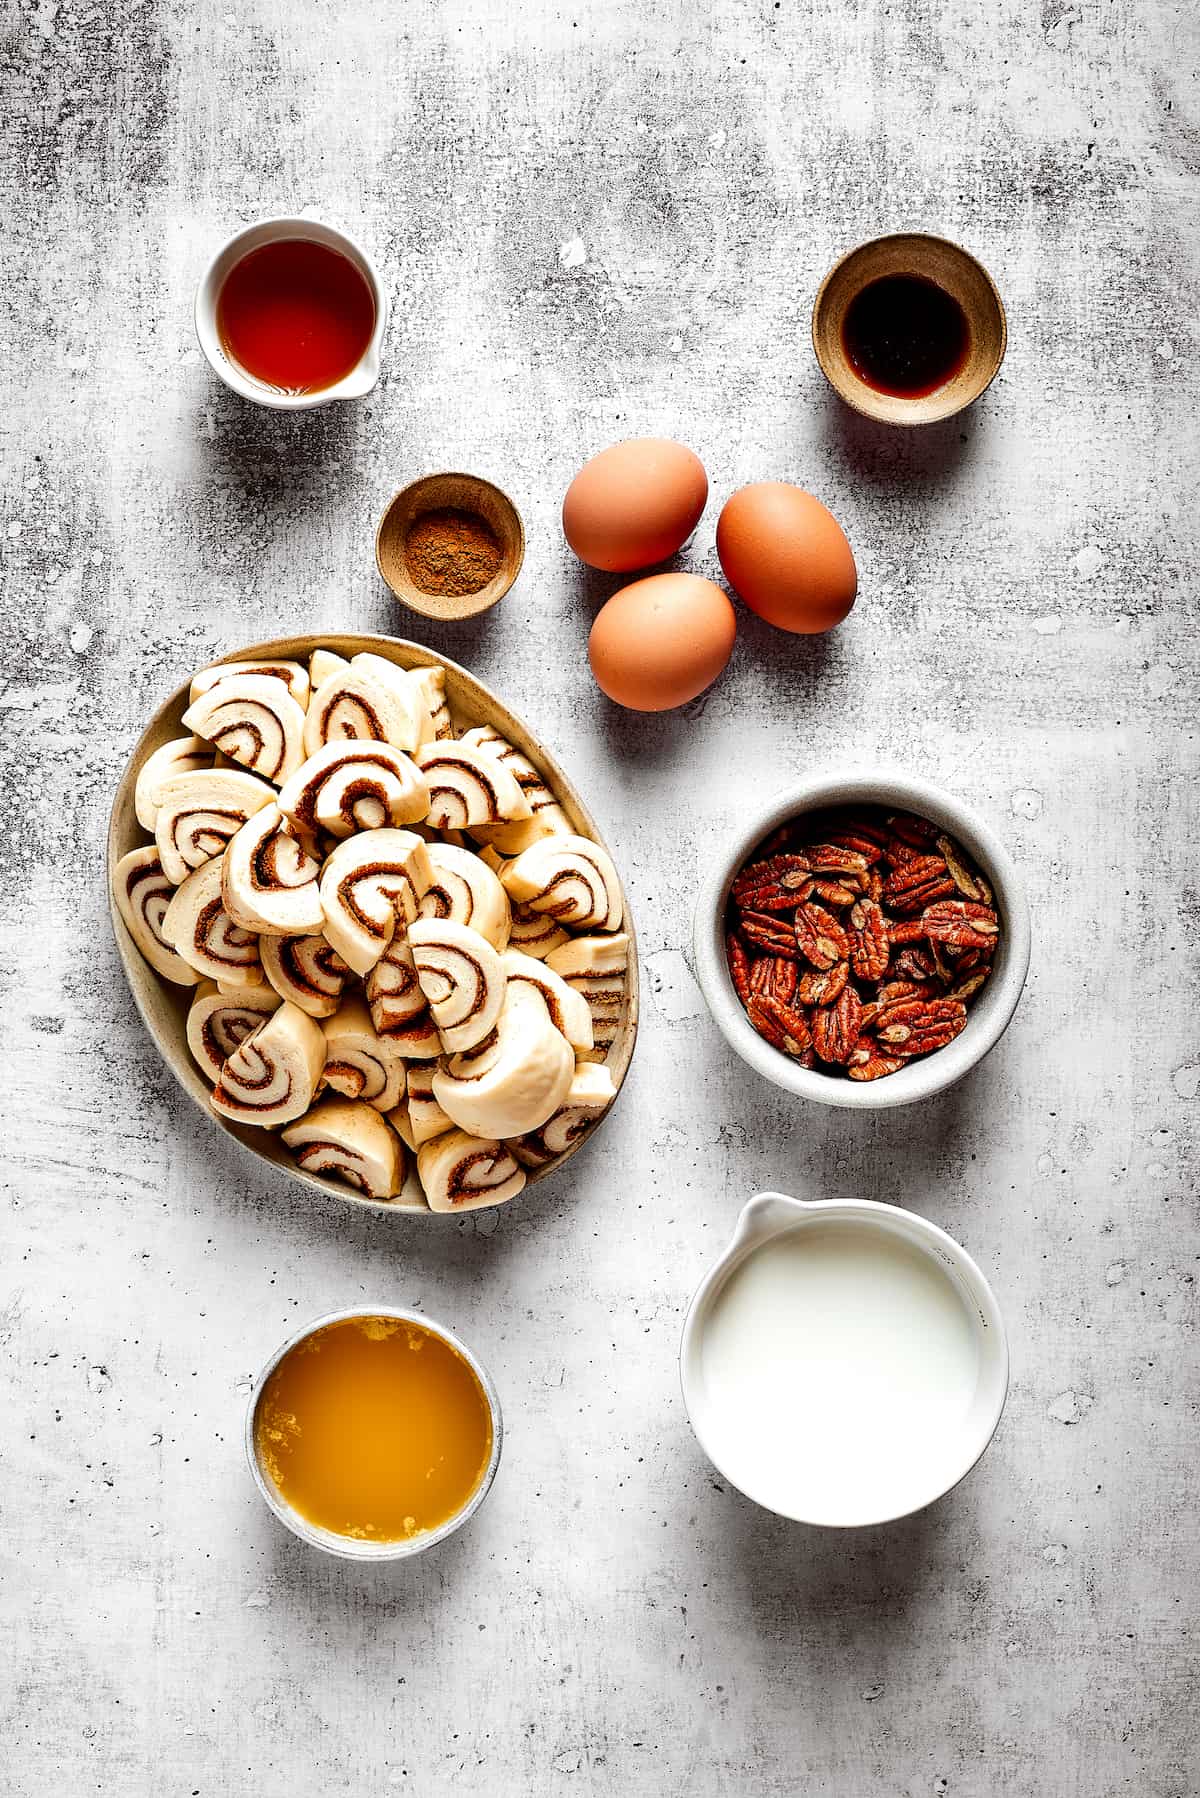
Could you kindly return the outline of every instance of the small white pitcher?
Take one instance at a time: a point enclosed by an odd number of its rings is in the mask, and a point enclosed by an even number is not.
[[[229,240],[208,265],[198,287],[195,304],[195,324],[200,347],[213,370],[232,391],[260,405],[277,410],[300,411],[362,396],[374,389],[380,374],[382,344],[388,321],[388,297],[374,264],[360,244],[336,227],[312,218],[266,218],[248,227]],[[346,257],[359,270],[371,290],[375,309],[375,327],[360,359],[341,381],[314,392],[285,392],[255,378],[226,354],[217,327],[217,301],[223,282],[236,263],[251,252],[267,244],[290,239],[318,243]]]
[[[947,1233],[918,1215],[898,1207],[860,1199],[808,1201],[766,1191],[750,1199],[741,1212],[729,1246],[698,1286],[685,1320],[680,1351],[681,1385],[690,1423],[705,1454],[729,1482],[764,1507],[798,1522],[837,1527],[862,1526],[893,1521],[935,1501],[959,1482],[982,1456],[999,1422],[1007,1395],[1009,1364],[1004,1324],[992,1289],[971,1257]],[[728,1440],[716,1451],[715,1410],[704,1373],[705,1339],[720,1293],[735,1272],[768,1241],[787,1233],[827,1227],[831,1224],[848,1224],[874,1235],[890,1235],[934,1261],[955,1288],[977,1348],[978,1376],[973,1400],[929,1463],[927,1482],[918,1478],[916,1500],[893,1509],[882,1478],[879,1492],[864,1491],[847,1494],[840,1515],[803,1516],[803,1502],[790,1511],[754,1492],[754,1477],[729,1461]],[[787,1429],[787,1418],[779,1418],[779,1429]]]

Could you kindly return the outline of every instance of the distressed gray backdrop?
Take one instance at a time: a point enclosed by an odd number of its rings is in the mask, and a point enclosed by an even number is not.
[[[14,0],[4,18],[4,644],[0,682],[0,1076],[4,1090],[0,1751],[11,1793],[527,1795],[1188,1798],[1198,1790],[1192,1630],[1197,1583],[1194,1155],[1198,1112],[1194,522],[1198,384],[1196,12],[1190,5],[1000,0],[436,4]],[[620,1108],[592,1150],[525,1202],[446,1224],[357,1216],[269,1177],[184,1103],[134,1015],[109,935],[101,856],[109,797],[144,717],[187,670],[256,637],[326,628],[411,632],[464,661],[521,709],[584,787],[622,863],[645,950],[643,1037]],[[1008,1038],[969,1083],[923,1108],[871,1118],[801,1107],[759,1085],[709,1024],[687,963],[692,890],[745,795],[846,757],[921,769],[977,805],[1004,835],[1026,876],[1037,933],[1029,988]],[[674,1366],[685,1299],[756,1185],[901,1201],[951,1229],[991,1272],[1012,1331],[1013,1392],[992,1452],[952,1498],[907,1524],[856,1535],[789,1528],[721,1488],[688,1433]],[[463,1332],[492,1366],[507,1407],[505,1465],[478,1522],[441,1551],[401,1571],[361,1571],[310,1554],[266,1515],[242,1467],[242,1412],[252,1373],[297,1321],[367,1297],[422,1305]],[[789,477],[828,501],[858,552],[862,593],[850,621],[824,641],[787,639],[743,614],[733,665],[706,700],[659,720],[621,715],[590,684],[585,634],[609,583],[573,563],[556,524],[563,488],[588,453],[630,433],[678,434],[705,458],[714,498],[684,563],[712,574],[716,508],[744,480]],[[222,238],[257,215],[306,209],[341,220],[374,250],[395,298],[383,383],[365,403],[291,419],[252,409],[215,384],[189,320],[197,275]],[[992,268],[1010,309],[1011,351],[993,391],[959,422],[910,435],[865,426],[831,401],[806,341],[815,284],[839,252],[877,231],[917,225],[961,239]],[[429,629],[397,609],[374,574],[373,524],[396,486],[436,467],[478,469],[514,493],[530,531],[526,571],[505,604],[477,625]]]

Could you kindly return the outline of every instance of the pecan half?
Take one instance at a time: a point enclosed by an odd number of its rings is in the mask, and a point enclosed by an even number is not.
[[[852,905],[858,896],[858,889],[830,879],[815,877],[808,884],[811,892],[804,894],[805,900],[813,894],[827,904],[842,908]]]
[[[846,985],[849,975],[849,964],[840,960],[832,968],[825,970],[807,970],[800,976],[795,996],[799,1002],[812,1005],[826,1005],[836,1000]]]
[[[981,881],[965,865],[957,845],[949,836],[942,834],[937,839],[937,848],[960,895],[971,901],[984,902],[984,894],[980,889]]]
[[[753,994],[777,999],[790,1004],[796,995],[799,970],[796,962],[777,956],[764,956],[755,962],[750,974],[750,987]]]
[[[775,955],[798,960],[799,954],[795,932],[790,924],[773,915],[747,912],[740,917],[739,926],[741,934],[746,941]]]
[[[945,1046],[958,1035],[966,1023],[966,1009],[960,1002],[948,999],[914,999],[897,1000],[880,1009],[875,1021],[875,1035],[886,1052],[908,1058]]]
[[[921,918],[924,933],[931,941],[964,948],[992,946],[999,933],[999,923],[995,912],[985,905],[957,899],[927,906]]]
[[[840,923],[827,911],[809,901],[797,911],[795,919],[795,940],[802,956],[818,969],[829,969],[839,960],[846,960],[849,956],[849,943],[845,932]]]
[[[855,976],[864,981],[877,981],[885,974],[891,951],[888,928],[879,904],[868,898],[861,898],[853,906],[850,913],[851,963]]]
[[[919,856],[893,871],[884,882],[883,903],[892,910],[906,915],[921,911],[927,905],[956,892],[956,886],[940,856]]]
[[[906,1065],[904,1058],[884,1056],[867,1045],[852,1052],[847,1069],[848,1075],[852,1080],[871,1081],[897,1072]]]
[[[821,1060],[845,1064],[858,1041],[861,1024],[862,1004],[856,989],[851,985],[847,985],[834,1003],[816,1009],[812,1017],[812,1044]]]
[[[823,840],[806,848],[805,855],[814,874],[852,875],[865,877],[869,865],[868,858],[856,849]]]
[[[809,871],[805,857],[787,853],[756,862],[739,874],[731,889],[731,898],[739,908],[746,911],[771,911],[792,909],[801,902],[800,890],[807,882]]]
[[[813,1038],[807,1021],[798,1009],[774,998],[763,996],[755,1000],[755,1012],[765,1015],[775,1027],[782,1040],[775,1045],[791,1056],[799,1058],[812,1048]]]
[[[743,1007],[748,1007],[750,995],[750,981],[751,969],[748,955],[743,944],[734,932],[729,932],[726,937],[726,950],[731,979],[736,993]]]

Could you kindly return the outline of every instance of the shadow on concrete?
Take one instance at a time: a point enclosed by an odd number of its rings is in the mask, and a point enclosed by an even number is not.
[[[977,453],[978,442],[986,428],[987,412],[977,405],[952,418],[920,426],[894,426],[864,417],[845,404],[832,390],[826,390],[820,431],[825,452],[846,480],[878,486],[922,489],[932,492],[957,480]]]

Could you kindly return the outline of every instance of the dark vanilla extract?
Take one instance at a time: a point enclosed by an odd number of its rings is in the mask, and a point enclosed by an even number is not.
[[[897,397],[918,398],[934,393],[962,369],[971,344],[967,316],[957,300],[934,282],[918,275],[884,276],[866,285],[851,302],[844,317],[842,334],[845,356],[861,380],[877,391]]]

